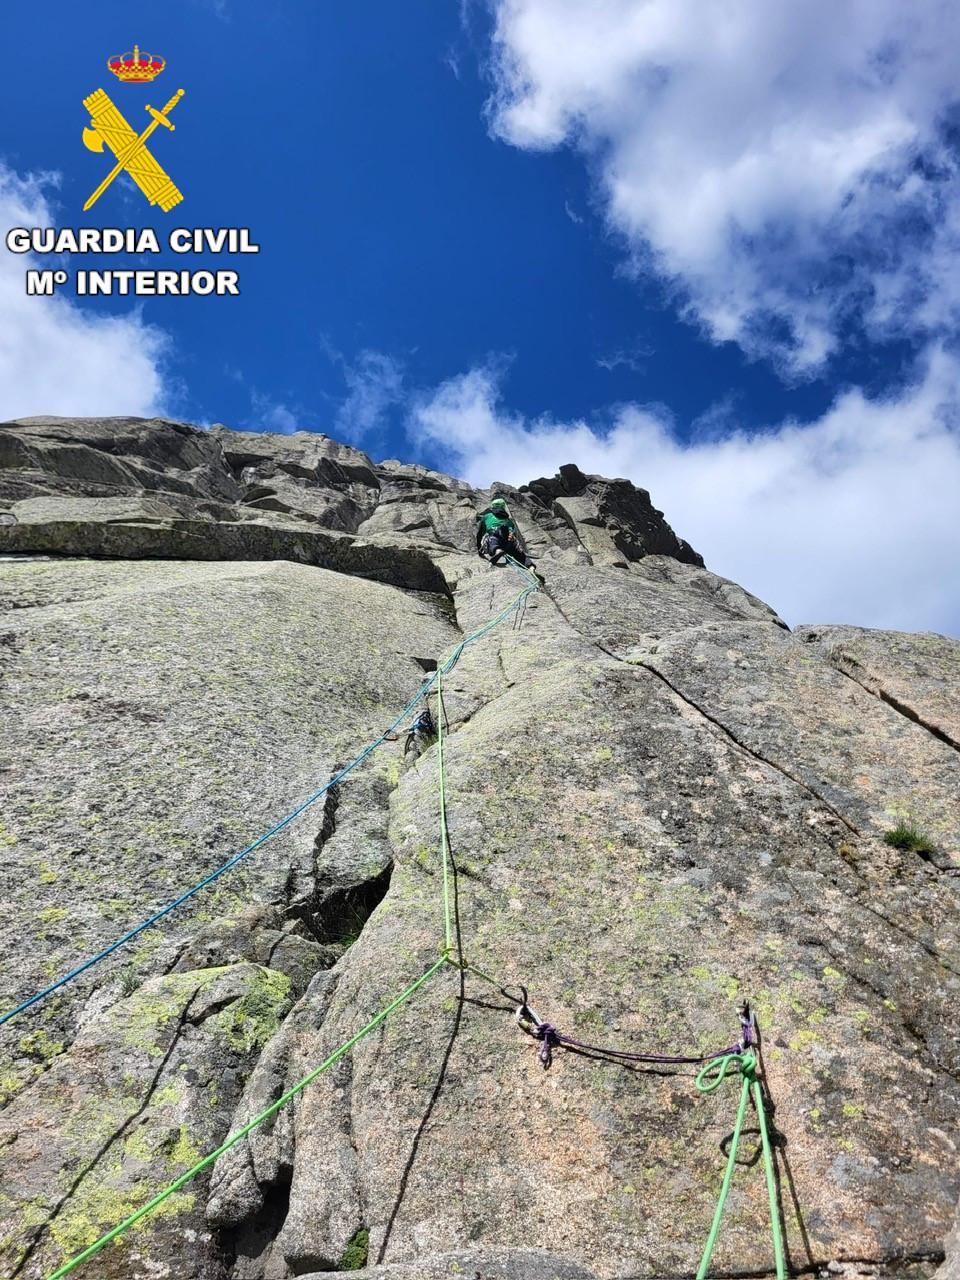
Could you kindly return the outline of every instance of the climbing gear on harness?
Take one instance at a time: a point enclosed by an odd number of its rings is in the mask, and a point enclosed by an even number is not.
[[[481,558],[487,559],[497,567],[501,567],[512,559],[518,560],[524,567],[533,568],[535,562],[526,554],[518,538],[512,532],[495,530],[484,534],[478,548]]]
[[[412,723],[408,732],[404,746],[404,756],[408,753],[412,747],[416,747],[419,753],[434,741],[438,734],[429,707],[425,707],[418,714]]]
[[[510,515],[505,502],[501,497],[492,501],[489,506],[477,515],[477,526],[476,541],[478,554],[492,563],[495,567],[499,567],[514,557],[525,567],[532,568],[534,563],[527,553],[517,525]]]
[[[757,1073],[759,1062],[759,1045],[755,1032],[755,1021],[745,1005],[741,1018],[746,1018],[750,1038],[742,1048],[708,1062],[697,1075],[695,1085],[701,1093],[708,1094],[717,1090],[730,1070],[735,1067],[740,1070],[742,1084],[739,1104],[726,1167],[716,1208],[697,1275],[695,1280],[705,1280],[718,1235],[734,1171],[748,1100],[752,1098],[758,1119],[768,1197],[771,1229],[777,1280],[785,1280],[785,1261],[777,1194],[775,1166],[768,1129],[764,1091]]]
[[[480,552],[482,557],[488,559],[495,567],[500,567],[504,560],[506,552],[500,535],[495,533],[485,533],[481,541]]]

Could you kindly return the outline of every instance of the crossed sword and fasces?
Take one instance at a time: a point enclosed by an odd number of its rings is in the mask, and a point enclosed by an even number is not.
[[[89,210],[115,178],[123,171],[127,171],[148,198],[151,204],[159,204],[166,212],[184,197],[146,147],[146,141],[160,124],[174,132],[175,127],[167,117],[183,95],[184,90],[180,88],[159,112],[147,103],[145,108],[154,119],[138,137],[105,92],[99,89],[83,102],[91,116],[91,127],[83,130],[83,142],[91,151],[102,152],[105,142],[115,154],[117,163],[84,204],[84,211]]]

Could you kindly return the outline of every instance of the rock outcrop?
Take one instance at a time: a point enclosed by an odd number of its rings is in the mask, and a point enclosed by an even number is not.
[[[307,1089],[78,1273],[111,1280],[277,1280],[352,1271],[384,1280],[605,1280],[694,1274],[714,1205],[735,1114],[737,1084],[698,1094],[689,1068],[627,1066],[560,1051],[546,1072],[498,986],[524,984],[541,1016],[583,1041],[659,1053],[709,1051],[736,1040],[741,999],[757,1011],[789,1260],[796,1271],[928,1277],[943,1260],[959,1193],[960,643],[941,637],[813,625],[790,631],[766,604],[710,572],[634,485],[565,469],[505,494],[548,581],[517,627],[507,623],[467,650],[445,683],[448,822],[456,875],[458,943],[474,970],[445,969]],[[318,789],[394,719],[435,662],[514,597],[519,583],[473,555],[474,514],[492,496],[422,467],[381,462],[320,435],[268,436],[161,421],[36,419],[0,426],[0,625],[3,1008],[29,997],[218,867]],[[437,958],[442,932],[436,747],[404,759],[402,735],[185,906],[0,1030],[0,1271],[11,1278],[41,1280],[299,1081]],[[773,1265],[753,1116],[714,1261],[715,1273],[766,1275]]]
[[[9,552],[200,560],[285,560],[324,567],[414,590],[446,590],[435,556],[439,550],[463,551],[473,537],[474,500],[469,486],[421,467],[389,462],[375,468],[366,456],[323,435],[303,432],[288,436],[233,432],[218,426],[208,432],[167,420],[34,418],[0,427],[0,547]],[[623,481],[606,481],[566,466],[559,486],[543,480],[519,493],[505,485],[496,488],[511,497],[533,551],[564,550],[570,559],[624,565],[651,554],[669,554],[687,563],[702,564],[701,558],[674,534],[644,492]]]

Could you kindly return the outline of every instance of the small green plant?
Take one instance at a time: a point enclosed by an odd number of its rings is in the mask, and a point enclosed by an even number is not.
[[[923,855],[932,854],[935,847],[932,841],[917,827],[907,820],[900,819],[895,827],[885,833],[883,837],[885,843],[898,849],[907,850]]]
[[[131,996],[140,986],[140,980],[136,970],[131,964],[120,971],[119,976],[119,980],[121,993],[124,998]]]
[[[341,1259],[338,1271],[357,1271],[365,1268],[368,1260],[369,1244],[369,1230],[364,1227],[357,1231],[348,1244]]]

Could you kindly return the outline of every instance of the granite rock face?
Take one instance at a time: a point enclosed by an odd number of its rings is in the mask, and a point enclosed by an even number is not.
[[[930,1276],[943,1260],[959,1192],[960,1026],[960,643],[941,637],[813,625],[789,631],[769,606],[708,570],[637,488],[567,469],[505,494],[548,581],[516,628],[508,622],[468,649],[445,681],[448,822],[455,869],[457,944],[472,970],[445,967],[376,1030],[135,1229],[76,1272],[112,1280],[282,1280],[352,1271],[381,1280],[605,1280],[694,1274],[712,1213],[736,1110],[737,1083],[699,1094],[690,1068],[636,1067],[560,1051],[546,1072],[498,986],[524,984],[539,1015],[583,1042],[663,1053],[707,1053],[737,1040],[739,1002],[749,998],[759,1020],[783,1223],[793,1268],[841,1275]],[[520,582],[474,556],[474,515],[492,495],[416,465],[378,463],[323,436],[276,437],[162,422],[32,419],[0,430],[0,626],[3,1008],[28,997],[201,879],[310,796],[394,720],[435,662],[515,597]],[[301,1080],[437,959],[443,936],[437,797],[439,748],[404,757],[405,724],[358,769],[184,907],[0,1030],[0,1271],[40,1280]],[[773,1272],[765,1192],[752,1116],[713,1266],[718,1274]],[[883,838],[902,819],[926,836],[923,849],[896,848]]]

